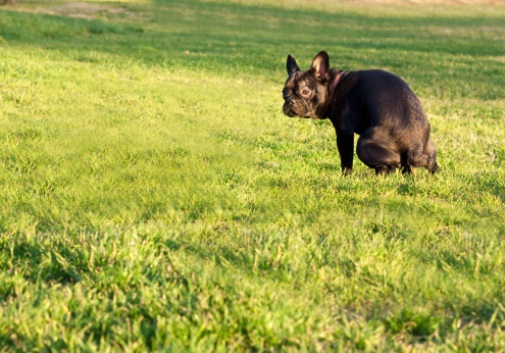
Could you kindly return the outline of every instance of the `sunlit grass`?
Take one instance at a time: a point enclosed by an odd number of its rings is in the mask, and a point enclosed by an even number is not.
[[[155,2],[106,3],[102,5],[125,10],[96,12],[83,19],[61,14],[0,11],[0,347],[5,350],[106,351],[412,351],[499,351],[504,348],[505,224],[505,142],[503,45],[505,8],[497,6],[490,12],[479,7],[446,7],[433,18],[431,8],[419,6],[389,7],[305,3],[305,11],[272,2],[250,4],[234,2],[159,1]],[[386,68],[405,78],[420,97],[429,117],[443,172],[432,177],[423,169],[410,178],[400,174],[379,178],[356,158],[354,175],[342,178],[331,123],[286,118],[281,112],[286,54],[293,53],[304,68],[319,49],[330,52],[332,63],[343,69]],[[48,7],[47,2],[29,1],[16,5],[22,8]]]

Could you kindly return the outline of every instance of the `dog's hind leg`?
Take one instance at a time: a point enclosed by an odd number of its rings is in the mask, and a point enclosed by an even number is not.
[[[408,152],[408,165],[415,167],[423,167],[428,168],[429,172],[433,174],[439,170],[438,165],[436,161],[436,151],[434,143],[429,139],[426,145],[423,150],[418,149],[414,149]]]
[[[375,169],[376,174],[390,174],[395,172],[396,168],[400,168],[401,162],[400,154],[393,150],[388,143],[382,142],[383,139],[373,138],[373,131],[368,131],[358,139],[357,148],[358,157],[369,167]]]
[[[401,162],[402,174],[406,175],[407,174],[412,174],[412,169],[410,165],[408,163],[408,158],[406,153],[403,153],[401,156]]]

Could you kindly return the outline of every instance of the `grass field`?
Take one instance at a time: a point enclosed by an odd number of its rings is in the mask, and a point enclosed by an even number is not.
[[[39,351],[308,352],[505,352],[505,5],[357,5],[347,2],[289,0],[225,1],[106,1],[84,2],[19,0],[13,5],[0,7],[0,351]],[[292,119],[283,116],[281,90],[286,78],[285,59],[290,52],[305,69],[319,50],[329,51],[332,64],[343,70],[382,68],[402,76],[422,100],[430,120],[442,173],[432,176],[420,169],[413,177],[378,177],[355,157],[354,175],[342,178],[333,128],[329,122]]]

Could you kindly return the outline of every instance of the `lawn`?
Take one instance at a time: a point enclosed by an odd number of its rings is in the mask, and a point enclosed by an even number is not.
[[[253,352],[505,352],[505,5],[449,5],[389,4],[299,0],[198,0],[60,1],[18,0],[12,5],[0,6],[0,351]],[[383,68],[403,77],[422,101],[431,124],[441,172],[434,176],[420,169],[413,176],[393,175],[379,178],[355,156],[353,175],[343,178],[331,122],[288,118],[282,114],[282,88],[286,78],[285,59],[290,52],[304,69],[319,50],[329,51],[332,65],[344,70]]]

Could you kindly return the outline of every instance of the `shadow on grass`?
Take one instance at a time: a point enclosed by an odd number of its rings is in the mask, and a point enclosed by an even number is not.
[[[23,277],[28,280],[34,283],[39,282],[56,283],[65,284],[78,282],[83,274],[88,273],[86,261],[84,254],[81,250],[75,249],[70,249],[63,244],[55,243],[48,247],[47,244],[20,239],[23,237],[13,236],[17,239],[9,239],[5,236],[0,242],[0,252],[11,255],[4,257],[0,263],[0,268],[6,270],[11,267],[10,261],[15,268],[23,269]],[[0,300],[5,298],[12,294],[8,291],[4,291],[3,295],[0,295]]]
[[[284,71],[285,56],[289,51],[307,61],[318,51],[325,48],[335,59],[333,63],[346,69],[351,65],[356,68],[371,67],[391,67],[397,70],[410,70],[414,75],[421,70],[429,77],[444,69],[449,70],[453,63],[429,59],[429,55],[458,55],[501,56],[502,48],[495,36],[485,35],[484,27],[499,33],[505,32],[505,27],[500,16],[484,18],[477,16],[411,16],[407,20],[395,14],[370,16],[345,9],[338,13],[267,6],[193,1],[176,1],[158,0],[151,4],[129,5],[130,11],[146,13],[146,20],[117,18],[113,16],[108,20],[71,18],[49,15],[0,11],[0,35],[5,45],[27,45],[57,51],[59,55],[69,56],[78,61],[93,61],[88,57],[91,51],[112,55],[115,60],[137,61],[144,64],[207,69],[219,72],[260,72],[268,75]],[[486,64],[484,70],[498,72],[500,62]],[[463,70],[453,73],[456,79],[466,80],[468,73]],[[479,77],[473,76],[474,81],[480,81]],[[468,38],[470,32],[475,38]]]

